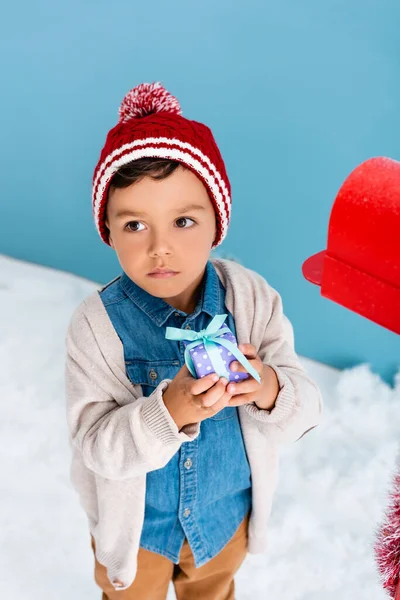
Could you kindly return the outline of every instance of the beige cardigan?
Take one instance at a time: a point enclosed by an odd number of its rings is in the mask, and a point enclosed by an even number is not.
[[[66,335],[66,373],[67,415],[72,451],[71,480],[80,497],[80,502],[87,515],[90,532],[96,541],[96,558],[107,567],[108,576],[115,589],[125,589],[131,585],[136,575],[138,551],[144,516],[146,473],[165,466],[183,443],[195,439],[199,433],[200,424],[186,426],[180,433],[163,402],[162,393],[172,380],[164,379],[148,398],[143,396],[141,386],[132,384],[126,374],[122,344],[110,321],[99,294],[96,290],[76,308]],[[211,260],[226,291],[225,305],[235,319],[238,343],[252,343],[263,361],[276,371],[281,388],[274,409],[270,412],[251,404],[238,407],[239,416],[252,478],[252,510],[249,525],[249,552],[255,554],[266,549],[266,529],[277,479],[279,445],[284,442],[296,441],[321,421],[322,401],[317,387],[304,371],[294,350],[292,326],[283,314],[280,296],[259,274],[231,260],[215,258]]]

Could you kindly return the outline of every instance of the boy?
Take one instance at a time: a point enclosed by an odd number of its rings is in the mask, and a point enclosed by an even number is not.
[[[67,413],[73,451],[71,478],[88,517],[95,560],[95,580],[103,592],[103,600],[163,600],[172,580],[178,600],[234,600],[234,576],[248,552],[263,552],[266,544],[265,532],[276,482],[279,443],[296,440],[319,423],[322,408],[319,391],[303,370],[294,351],[291,326],[283,314],[280,297],[259,274],[230,260],[209,258],[210,250],[218,246],[226,235],[231,213],[230,185],[220,153],[210,130],[203,124],[182,118],[178,101],[158,83],[143,84],[130,91],[121,104],[119,123],[110,131],[95,170],[93,184],[93,212],[100,237],[116,251],[123,275],[88,297],[74,312],[67,334]],[[259,376],[232,383],[211,373],[196,380],[185,365],[183,340],[166,339],[166,326],[195,331],[204,330],[216,314],[228,314],[226,324],[238,339],[239,347]],[[236,359],[229,364],[230,371],[246,371]]]

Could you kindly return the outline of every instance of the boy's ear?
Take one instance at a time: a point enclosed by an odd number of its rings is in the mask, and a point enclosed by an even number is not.
[[[212,245],[214,244],[217,234],[217,226],[215,226],[214,233],[214,235]]]
[[[107,219],[106,218],[105,224],[109,232],[108,240],[110,245],[115,250],[113,242],[111,237],[109,224]]]

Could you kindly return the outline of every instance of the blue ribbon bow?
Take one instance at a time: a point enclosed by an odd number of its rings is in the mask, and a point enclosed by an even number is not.
[[[196,372],[193,365],[193,361],[189,351],[202,343],[209,357],[215,372],[221,377],[226,377],[229,382],[230,374],[221,357],[218,346],[223,346],[229,350],[234,356],[245,368],[252,377],[261,383],[261,379],[258,373],[239,349],[239,348],[227,339],[222,337],[223,333],[231,332],[227,326],[221,327],[228,314],[221,314],[215,316],[206,328],[197,332],[192,330],[184,330],[173,327],[167,327],[165,337],[171,340],[187,340],[192,342],[185,347],[185,363],[192,376],[196,378]]]

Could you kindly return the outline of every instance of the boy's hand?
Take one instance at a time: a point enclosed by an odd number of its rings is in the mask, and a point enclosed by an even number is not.
[[[180,431],[186,425],[200,422],[213,416],[227,406],[232,396],[226,392],[226,388],[228,381],[225,377],[220,379],[217,374],[213,373],[199,379],[193,378],[185,363],[164,392],[163,397],[164,403]]]
[[[279,383],[275,371],[267,365],[263,364],[261,358],[257,355],[255,347],[250,344],[241,344],[237,347],[245,356],[253,367],[259,374],[262,382],[258,383],[251,375],[249,378],[238,383],[231,381],[227,387],[227,392],[232,394],[233,398],[228,403],[229,406],[239,406],[253,402],[261,409],[270,410],[274,407],[279,391]],[[237,372],[247,372],[239,361],[233,361],[230,365],[230,369]]]

